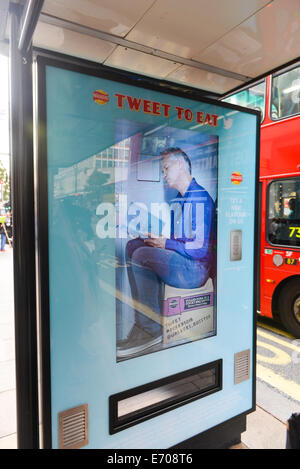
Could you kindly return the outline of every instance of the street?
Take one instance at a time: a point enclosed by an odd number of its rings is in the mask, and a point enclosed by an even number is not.
[[[280,324],[266,318],[259,318],[257,330],[257,404],[284,423],[293,412],[300,412],[300,339],[297,340],[283,329]]]

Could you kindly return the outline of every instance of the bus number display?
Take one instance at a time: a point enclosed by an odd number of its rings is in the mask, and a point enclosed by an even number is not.
[[[291,265],[296,265],[297,263],[297,259],[291,258],[286,258],[285,261],[286,264]]]
[[[300,227],[298,227],[290,226],[289,229],[290,231],[289,236],[290,238],[295,237],[300,238]]]

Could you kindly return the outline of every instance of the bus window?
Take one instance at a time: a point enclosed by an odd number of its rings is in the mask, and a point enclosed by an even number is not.
[[[271,97],[272,107],[272,119],[274,120],[294,115],[300,113],[300,66],[279,75],[273,77],[272,82],[272,90]],[[276,107],[277,113],[273,112],[274,107],[275,109]]]
[[[261,122],[264,118],[265,106],[265,87],[266,89],[265,81],[263,81],[250,88],[241,91],[222,100],[225,102],[257,110],[261,111]]]
[[[278,180],[273,182],[269,185],[268,196],[268,208],[267,231],[267,235],[271,244],[300,247],[300,178],[292,178],[290,179]]]

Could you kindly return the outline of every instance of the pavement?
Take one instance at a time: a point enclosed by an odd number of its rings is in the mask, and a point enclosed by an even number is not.
[[[0,252],[0,284],[1,288],[0,293],[0,449],[17,449],[16,418],[16,395],[15,372],[14,326],[13,281],[13,250],[7,246],[5,252]],[[286,421],[290,414],[291,409],[287,409],[283,412],[281,402],[277,402],[277,409],[281,409],[281,414],[275,407],[270,409],[263,399],[264,391],[261,384],[257,382],[257,403],[256,410],[247,416],[247,429],[242,435],[240,444],[234,446],[230,449],[284,449],[286,442]]]
[[[16,400],[15,363],[14,330],[14,313],[13,290],[13,250],[6,244],[6,251],[0,253],[0,448],[16,448]]]
[[[256,406],[256,411],[247,416],[247,430],[242,435],[242,442],[247,449],[285,449],[286,441],[286,423],[279,420],[271,414],[267,412],[259,406]]]

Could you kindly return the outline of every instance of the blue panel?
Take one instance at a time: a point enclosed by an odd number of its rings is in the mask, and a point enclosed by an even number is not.
[[[253,306],[254,236],[257,115],[200,102],[105,79],[47,66],[46,81],[49,243],[52,440],[54,448],[58,447],[58,412],[85,403],[89,404],[89,448],[167,448],[252,408],[253,379],[234,385],[234,353],[253,348]],[[109,396],[219,359],[223,359],[223,390],[113,435],[109,434]],[[155,212],[158,203],[174,201],[180,205],[180,191],[170,187],[163,164],[162,151],[171,147],[181,148],[190,158],[194,180],[183,196],[185,203],[192,207],[190,195],[199,197],[199,217],[204,216],[204,229],[188,237],[184,225],[184,235],[180,238],[181,246],[197,240],[198,245],[180,254],[174,230],[175,214],[169,227],[165,217]],[[161,250],[172,257],[173,266],[160,283],[164,290],[159,296],[163,311],[158,315],[152,298],[145,298],[146,311],[136,306],[128,272],[128,261],[125,257],[127,241],[135,239],[135,229],[144,244],[144,251],[135,251],[136,266],[140,267],[138,254],[153,248],[144,241],[150,232],[162,235],[169,240]],[[149,349],[119,356],[119,342],[126,339],[137,320],[138,312],[141,319],[152,317],[162,332],[162,342]],[[214,233],[214,241],[206,248],[206,227],[211,220],[217,206],[217,229]],[[212,255],[217,241],[217,283],[203,284],[211,277]],[[175,279],[176,264],[179,255],[184,256],[182,272],[195,272]],[[231,246],[231,233],[241,229],[241,246]],[[230,260],[231,249],[238,249],[238,260]],[[172,159],[175,165],[183,164],[183,157]],[[151,280],[150,276],[146,291],[152,292]],[[206,268],[205,274],[198,267],[200,263]],[[197,281],[200,270],[204,279]],[[124,217],[122,203],[126,205]]]

